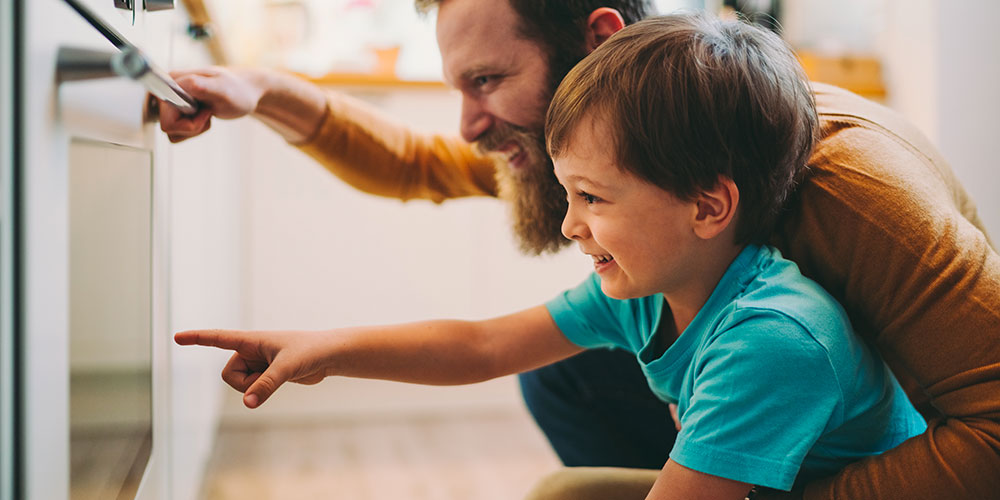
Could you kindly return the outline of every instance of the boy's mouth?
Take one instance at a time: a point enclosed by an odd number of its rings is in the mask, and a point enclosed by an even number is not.
[[[595,255],[590,255],[593,259],[595,264],[604,264],[613,261],[614,257],[610,255]]]

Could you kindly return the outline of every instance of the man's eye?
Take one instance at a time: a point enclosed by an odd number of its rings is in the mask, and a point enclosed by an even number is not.
[[[493,87],[497,85],[500,80],[500,76],[496,74],[491,74],[489,75],[484,75],[478,76],[472,79],[472,84],[475,88],[480,89],[488,89]]]

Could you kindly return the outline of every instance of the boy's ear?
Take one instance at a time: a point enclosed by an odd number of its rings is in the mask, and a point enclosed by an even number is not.
[[[718,181],[714,187],[701,193],[695,200],[696,211],[693,223],[694,230],[697,236],[707,240],[717,236],[730,226],[736,214],[739,203],[739,191],[734,181],[727,177],[720,176]]]
[[[618,10],[607,7],[601,7],[593,11],[589,16],[587,21],[586,38],[585,42],[587,55],[591,52],[615,33],[624,28],[625,24],[624,20],[621,14]]]

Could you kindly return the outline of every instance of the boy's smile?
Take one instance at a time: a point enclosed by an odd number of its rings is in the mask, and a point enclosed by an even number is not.
[[[554,159],[555,174],[567,191],[569,207],[562,226],[563,234],[579,244],[581,251],[593,259],[594,270],[601,276],[603,292],[612,298],[633,298],[675,291],[687,283],[693,270],[687,263],[697,260],[698,238],[689,222],[698,210],[693,203],[683,202],[664,190],[621,169],[613,154],[612,142],[601,120],[590,119],[580,123],[574,131],[566,153]]]
[[[595,271],[599,273],[606,270],[614,264],[614,260],[613,256],[609,255],[591,255],[594,261]]]

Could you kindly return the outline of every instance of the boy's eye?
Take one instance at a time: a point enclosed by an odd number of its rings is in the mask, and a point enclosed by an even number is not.
[[[600,198],[583,191],[578,192],[578,196],[584,200],[588,205],[596,203],[602,200]]]

